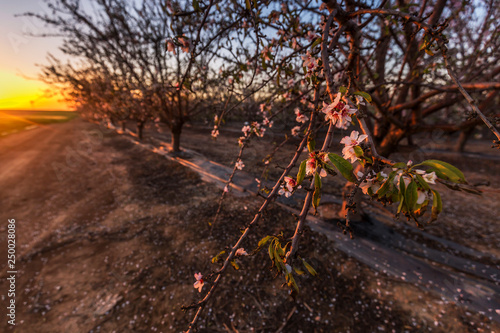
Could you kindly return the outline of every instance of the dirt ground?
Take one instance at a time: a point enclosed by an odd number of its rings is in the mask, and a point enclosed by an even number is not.
[[[459,243],[500,259],[500,177],[500,150],[491,148],[491,142],[486,140],[473,140],[467,145],[465,154],[455,153],[450,150],[454,143],[438,132],[415,138],[421,148],[410,150],[406,149],[391,156],[394,160],[403,161],[412,160],[417,162],[429,159],[439,159],[455,165],[463,171],[469,183],[484,193],[480,197],[469,193],[453,191],[442,185],[436,186],[443,198],[443,211],[438,221],[424,227],[427,233]],[[280,145],[284,139],[281,129],[271,129],[268,134],[275,134],[264,138],[256,138],[245,151],[242,159],[245,164],[245,172],[249,172],[257,178],[276,177],[288,163],[291,155],[299,143],[299,139],[292,138],[276,153],[266,169],[265,161],[276,145]],[[198,126],[188,127],[184,130],[182,141],[184,147],[197,151],[211,159],[225,165],[232,166],[238,153],[237,139],[241,135],[240,126],[225,126],[217,140],[209,140],[211,128]],[[323,191],[342,199],[342,187],[345,182],[342,177],[329,177],[324,180]],[[384,207],[376,202],[367,202],[367,211],[373,210],[379,213],[384,212],[390,217],[395,209]],[[402,232],[409,233],[416,227],[413,223],[401,220],[390,225]],[[349,134],[340,130],[333,138],[332,151],[340,153],[342,148],[339,143],[342,137]],[[169,141],[167,130],[163,129],[162,140]],[[150,134],[156,136],[156,129],[150,128]],[[492,259],[491,264],[498,265],[500,261]]]
[[[16,218],[17,263],[16,290],[16,327],[7,324],[5,312],[7,301],[6,261],[0,261],[1,332],[182,332],[195,313],[182,311],[180,307],[199,300],[201,296],[193,287],[195,272],[207,274],[219,266],[209,263],[212,257],[234,243],[241,228],[250,220],[263,199],[256,197],[228,198],[221,216],[212,229],[209,225],[215,214],[220,193],[213,185],[200,182],[198,175],[186,168],[133,144],[122,136],[94,124],[74,120],[68,123],[52,125],[3,137],[0,142],[0,196],[2,220]],[[282,285],[285,280],[271,271],[266,250],[241,259],[239,271],[231,270],[225,276],[216,298],[209,303],[198,326],[198,332],[500,332],[500,325],[488,319],[488,314],[473,313],[440,296],[375,271],[338,250],[322,235],[306,230],[299,253],[310,262],[319,273],[318,277],[302,276],[297,280],[302,291],[294,301]],[[444,193],[445,210],[451,212],[429,228],[429,232],[448,238],[498,257],[499,193],[492,191],[480,198]],[[184,134],[184,144],[222,163],[231,163],[236,145],[234,138],[221,136],[216,142],[209,142],[205,131],[187,129]],[[295,218],[278,206],[272,206],[244,246],[249,251],[255,248],[260,238],[285,228],[285,236],[292,235]],[[460,164],[470,181],[482,181],[487,177],[498,189],[500,174],[496,163],[487,164],[484,169]],[[255,155],[243,158],[248,170],[264,165],[255,146]],[[0,256],[6,259],[6,224],[2,223],[0,229]],[[338,193],[338,186],[332,186],[332,194]],[[282,165],[279,155],[273,162]],[[225,145],[225,139],[235,143],[230,146]]]

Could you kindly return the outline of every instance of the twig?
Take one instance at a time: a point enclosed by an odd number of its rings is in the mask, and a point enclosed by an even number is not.
[[[223,274],[226,270],[234,257],[237,250],[249,234],[252,227],[257,224],[266,208],[270,204],[277,194],[281,184],[284,178],[295,165],[303,150],[306,145],[309,134],[312,130],[315,119],[315,113],[312,113],[307,134],[301,142],[289,164],[275,184],[272,191],[261,206],[259,210],[255,215],[252,221],[247,226],[238,240],[232,248],[222,267],[215,273],[217,276],[213,283],[213,284],[209,291],[202,300],[197,303],[190,306],[181,307],[185,310],[193,308],[198,308],[194,317],[190,324],[186,333],[191,333],[208,300],[213,296]],[[319,86],[316,90],[316,95],[319,96]]]
[[[218,208],[210,228],[210,233],[212,233],[213,229],[214,226],[222,209],[222,205],[226,195],[232,182],[232,181],[237,169],[238,169],[237,165],[238,161],[240,161],[243,154],[244,149],[246,145],[246,143],[244,142],[240,148],[236,161],[231,174],[228,179],[222,192],[219,202]],[[249,139],[247,137],[245,141]]]
[[[283,323],[275,333],[281,333],[282,331],[285,327],[297,309],[297,308],[298,307],[294,306],[290,313],[288,315],[286,319]]]
[[[284,262],[287,262],[290,266],[290,261],[291,261],[298,248],[299,241],[301,232],[305,223],[311,205],[314,192],[314,176],[310,184],[302,209],[300,213],[294,234],[291,241],[291,246],[285,257]],[[323,148],[325,148],[328,140],[329,142],[333,132],[333,126],[330,121],[330,124],[327,136],[324,141]],[[319,101],[319,86],[315,93],[315,109],[317,108]],[[313,111],[311,119],[311,124],[313,121],[313,116],[316,114]],[[318,172],[316,169],[314,173]],[[319,166],[316,167],[319,168]]]
[[[214,1],[215,0],[211,0],[208,6],[205,11],[202,21],[198,29],[196,38],[193,44],[193,48],[190,59],[183,77],[179,84],[179,87],[182,87],[188,76],[190,72],[192,65],[193,64],[196,57],[196,47],[200,40],[201,31],[203,28],[207,19],[209,13],[213,5]]]
[[[444,41],[442,37],[438,39],[438,44],[442,52],[442,55],[444,60],[445,66],[449,75],[458,87],[459,90],[465,98],[475,113],[477,114],[490,130],[497,138],[497,143],[500,143],[500,134],[498,131],[491,123],[487,118],[479,109],[476,104],[474,100],[463,87],[456,75],[453,71],[450,64],[448,60],[447,49]]]
[[[361,129],[366,136],[367,134],[367,139],[370,146],[371,152],[373,158],[383,163],[391,166],[395,164],[395,162],[389,159],[378,154],[370,131],[363,117],[358,117],[359,124]]]

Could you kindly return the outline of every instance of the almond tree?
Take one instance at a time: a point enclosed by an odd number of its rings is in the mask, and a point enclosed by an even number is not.
[[[50,65],[45,66],[44,74],[47,81],[68,84],[73,89],[81,89],[72,78],[89,69],[110,80],[114,90],[125,92],[135,91],[140,93],[131,99],[125,94],[124,101],[137,107],[130,114],[138,124],[140,134],[146,120],[153,117],[161,119],[169,128],[172,134],[172,147],[175,152],[180,151],[180,136],[183,125],[188,117],[205,109],[219,88],[215,83],[218,79],[207,64],[213,56],[215,46],[214,41],[219,37],[211,33],[210,24],[215,31],[219,31],[224,24],[232,24],[223,18],[215,17],[208,20],[198,15],[177,15],[175,11],[181,11],[188,5],[184,2],[169,2],[169,6],[165,7],[163,1],[143,1],[135,4],[124,0],[94,0],[91,8],[78,1],[46,0],[48,7],[53,11],[49,14],[26,13],[43,21],[57,33],[65,37],[61,50],[73,59],[70,63],[62,63],[53,58]],[[141,102],[137,104],[137,96],[141,96]],[[197,50],[191,45],[196,40]]]
[[[346,230],[349,231],[350,216],[356,207],[354,198],[359,189],[365,194],[386,204],[394,204],[396,215],[404,215],[419,225],[423,220],[434,221],[442,209],[441,196],[433,185],[439,182],[455,189],[472,191],[461,171],[446,162],[434,160],[418,161],[394,161],[388,158],[404,138],[412,145],[414,135],[445,125],[431,117],[452,108],[456,112],[465,108],[477,115],[499,141],[500,134],[478,106],[500,88],[494,79],[498,73],[494,69],[498,54],[495,46],[497,35],[478,40],[474,56],[482,57],[487,64],[456,61],[454,51],[457,41],[449,29],[450,25],[457,17],[470,18],[474,10],[444,0],[426,1],[417,6],[403,0],[378,2],[330,1],[319,7],[312,1],[291,1],[284,3],[269,1],[217,1],[217,10],[209,3],[205,10],[205,16],[211,10],[224,12],[240,25],[229,34],[228,47],[219,49],[218,57],[228,61],[231,67],[222,73],[233,78],[237,105],[252,95],[267,95],[267,102],[262,109],[262,123],[244,127],[240,153],[233,172],[242,167],[243,149],[247,140],[262,133],[259,129],[296,97],[302,103],[295,113],[302,139],[295,154],[265,198],[264,202],[229,250],[214,257],[213,262],[222,262],[222,267],[210,274],[196,273],[195,287],[201,292],[205,284],[210,283],[210,289],[200,301],[184,308],[197,310],[188,332],[192,331],[204,307],[214,294],[224,273],[244,250],[240,247],[270,203],[280,194],[289,196],[306,187],[307,193],[292,236],[268,235],[257,244],[256,250],[268,247],[273,266],[284,278],[292,293],[299,292],[294,277],[302,266],[314,276],[315,270],[297,253],[301,232],[310,209],[318,206],[321,199],[322,178],[340,175],[355,185],[346,199]],[[330,151],[334,131],[347,129],[350,125],[358,128],[342,140],[342,156]],[[483,2],[488,14],[481,14],[483,30],[496,28],[490,14],[497,10],[493,1]],[[306,146],[310,154],[301,162],[296,178],[289,175]],[[325,137],[317,137],[318,130],[326,126],[328,130]],[[315,139],[321,140],[322,144],[316,148]],[[221,121],[218,117],[215,130]],[[355,172],[354,163],[360,172]]]

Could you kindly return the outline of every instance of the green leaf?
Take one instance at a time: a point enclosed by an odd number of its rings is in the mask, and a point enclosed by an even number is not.
[[[258,246],[259,247],[260,247],[266,244],[272,236],[269,235],[265,237],[259,241]]]
[[[285,253],[282,247],[281,248],[281,244],[277,241],[275,241],[275,251],[278,255],[278,256],[282,257],[286,254]]]
[[[284,272],[286,271],[286,267],[284,263],[282,258],[278,255],[275,255],[275,262],[276,266],[279,270]]]
[[[424,40],[419,49],[419,51],[423,50],[428,47],[429,43],[428,37],[426,36],[425,35]]]
[[[364,153],[361,147],[359,146],[354,146],[353,148],[355,153],[358,158],[360,158],[364,156]]]
[[[219,254],[212,258],[211,262],[215,264],[217,262],[220,260],[220,256],[226,253],[226,251],[221,251]]]
[[[434,56],[434,53],[427,48],[424,50],[428,55],[433,56]]]
[[[331,162],[337,169],[344,178],[353,183],[357,181],[357,180],[353,173],[353,167],[351,163],[350,163],[342,157],[338,155],[333,153],[328,153],[328,157]]]
[[[432,189],[433,197],[433,202],[431,214],[431,218],[429,222],[429,223],[436,220],[438,215],[442,210],[442,201],[440,195],[437,191],[433,190]]]
[[[397,162],[399,163],[396,163],[392,166],[393,168],[402,169],[406,168],[407,164],[402,162]]]
[[[340,88],[339,86],[339,92],[343,95],[347,92],[347,88],[345,86],[341,86]]]
[[[425,191],[429,191],[430,189],[429,185],[428,184],[423,178],[422,176],[418,174],[414,174],[415,177],[418,183]]]
[[[406,190],[406,185],[404,181],[403,174],[401,174],[399,180],[399,188],[400,192],[404,197]]]
[[[315,189],[313,195],[313,201],[312,203],[314,208],[316,209],[319,205],[319,204],[321,197],[321,178],[318,173],[315,173],[314,178],[314,187]]]
[[[411,181],[406,189],[406,196],[405,194],[406,200],[406,205],[408,209],[408,211],[412,212],[416,203],[418,199],[417,184],[415,181]]]
[[[193,9],[194,7],[195,11],[199,11],[201,10],[199,5],[199,1],[197,0],[193,0]]]
[[[245,3],[246,1],[246,9],[250,11],[251,9],[251,7],[250,0],[246,0]]]
[[[297,185],[300,185],[302,182],[305,176],[306,170],[306,166],[307,160],[305,160],[301,162],[297,176]]]
[[[317,276],[318,273],[316,272],[314,268],[310,265],[303,259],[302,258],[302,262],[307,271],[313,276]]]
[[[321,43],[322,39],[322,37],[318,37],[313,43],[311,47],[312,50],[315,46],[316,46]]]
[[[398,206],[397,213],[395,214],[399,214],[402,211],[404,203],[404,198],[400,193],[399,198],[400,201]]]
[[[273,260],[274,260],[274,252],[273,241],[272,241],[269,246],[268,250],[270,259]]]
[[[319,203],[321,199],[321,191],[317,189],[315,189],[313,195],[313,199],[312,204],[315,210],[316,210],[319,205]],[[316,212],[315,213],[316,215]]]
[[[233,267],[235,270],[239,270],[240,266],[237,264],[235,260],[233,260],[230,262]]]
[[[296,274],[301,275],[305,274],[305,272],[296,267],[293,267],[293,268],[296,273]]]
[[[400,202],[398,207],[397,214],[398,214],[403,211],[403,212],[406,211],[405,203],[406,199],[405,195],[406,191],[405,184],[403,177],[403,175],[401,175],[399,183],[399,187],[400,193],[399,198],[400,196]]]
[[[333,176],[336,176],[337,174],[338,173],[334,171],[336,170],[331,166],[330,165],[325,163],[323,166],[324,168],[327,172],[329,174]]]
[[[388,177],[384,182],[380,188],[379,188],[375,194],[380,198],[382,198],[389,190],[393,181],[397,171],[392,171],[388,176]]]
[[[307,145],[309,152],[314,152],[315,148],[315,143],[316,145],[315,139],[310,136],[308,138]]]
[[[298,294],[299,290],[294,278],[293,279],[293,275],[290,273],[286,275],[286,276],[288,283],[287,283],[289,287],[293,288]]]
[[[183,85],[184,87],[190,91],[192,91],[191,86],[191,82],[188,80],[186,80]]]
[[[361,91],[357,91],[353,93],[353,95],[357,95],[363,97],[366,101],[371,102],[372,100],[371,96],[367,92]]]
[[[314,179],[314,183],[315,189],[321,189],[322,185],[321,178],[318,173],[315,173]]]
[[[426,160],[418,165],[423,165],[431,167],[435,171],[437,176],[440,178],[451,181],[457,183],[462,183],[466,184],[465,176],[463,174],[459,169],[452,165],[448,163],[442,161],[436,160]]]

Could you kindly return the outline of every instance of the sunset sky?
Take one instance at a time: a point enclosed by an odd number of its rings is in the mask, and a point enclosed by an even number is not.
[[[55,37],[45,38],[28,36],[27,32],[37,34],[47,32],[47,28],[37,20],[26,17],[14,17],[14,15],[30,11],[37,13],[43,13],[46,8],[41,0],[30,0],[16,1],[0,0],[0,110],[68,110],[69,108],[62,100],[61,95],[51,87],[37,80],[40,70],[35,64],[47,64],[46,56],[48,52],[58,56],[62,55],[58,50],[61,40]]]

